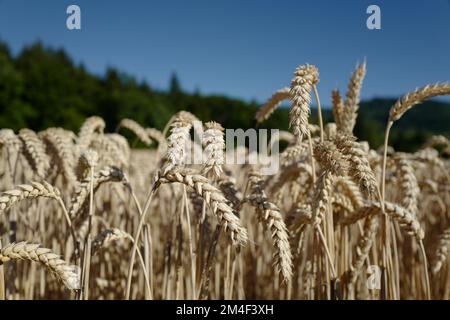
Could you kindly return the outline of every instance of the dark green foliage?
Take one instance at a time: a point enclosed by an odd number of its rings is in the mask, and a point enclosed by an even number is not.
[[[131,76],[110,67],[102,77],[95,76],[87,72],[83,65],[76,66],[63,50],[48,49],[39,43],[25,49],[16,57],[12,57],[7,46],[0,42],[0,128],[11,128],[16,131],[25,126],[38,131],[51,126],[65,127],[76,132],[87,116],[98,115],[105,119],[108,131],[114,131],[121,118],[132,118],[144,126],[162,129],[171,116],[178,111],[185,110],[192,112],[203,121],[216,120],[226,128],[240,128],[244,129],[256,127],[254,116],[260,104],[254,101],[249,102],[218,95],[202,95],[198,90],[191,94],[183,90],[174,73],[167,92],[154,90],[145,82],[139,83]],[[399,150],[411,151],[417,148],[430,134],[439,134],[450,135],[450,104],[431,101],[414,108],[395,125],[391,135],[390,144]],[[354,133],[361,139],[369,141],[373,147],[378,147],[382,142],[388,111],[394,100],[384,99],[375,99],[362,104]],[[268,120],[261,124],[259,128],[276,128],[288,131],[288,108],[279,108]],[[325,123],[333,120],[330,110],[324,109],[323,114]],[[317,123],[317,111],[313,108],[310,122]]]

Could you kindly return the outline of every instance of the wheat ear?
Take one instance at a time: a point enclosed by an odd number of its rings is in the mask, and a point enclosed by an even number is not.
[[[345,133],[350,134],[352,133],[355,125],[356,124],[357,114],[359,108],[360,96],[362,85],[365,76],[366,70],[366,64],[364,61],[362,64],[358,65],[351,78],[348,87],[341,120],[341,128]]]
[[[346,165],[341,154],[331,142],[328,141],[323,143],[317,143],[314,148],[314,156],[322,166],[322,172],[315,185],[312,208],[312,214],[313,224],[316,226],[320,225],[328,206],[331,202],[332,199],[331,194],[333,186],[333,176],[337,176],[342,175],[346,167]]]
[[[407,94],[396,102],[390,109],[389,117],[385,132],[384,142],[384,146],[382,170],[381,198],[384,202],[385,196],[385,184],[386,170],[388,146],[389,133],[395,121],[399,120],[406,112],[414,106],[430,98],[438,96],[450,94],[450,84],[431,84],[416,90]]]
[[[448,249],[450,245],[450,228],[446,228],[442,233],[439,237],[439,238],[433,261],[432,270],[433,274],[438,274],[447,259],[448,253]]]
[[[12,260],[27,260],[40,263],[47,267],[69,290],[78,290],[80,287],[80,282],[79,275],[74,272],[74,266],[70,266],[56,254],[49,249],[40,247],[40,244],[37,244],[22,242],[12,243],[5,246],[0,250],[0,262],[6,262]]]
[[[259,109],[255,115],[255,118],[258,123],[260,123],[269,118],[272,113],[276,110],[283,101],[289,99],[290,97],[290,88],[286,87],[281,89],[280,89],[273,93],[269,100]]]
[[[163,136],[165,137],[169,128],[171,128],[173,124],[173,122],[179,121],[179,119],[183,119],[190,124],[193,125],[194,121],[199,121],[199,120],[196,116],[191,113],[187,111],[182,110],[172,116],[166,124],[162,132]]]
[[[340,130],[342,125],[342,118],[344,110],[344,104],[339,92],[340,91],[336,89],[332,91],[332,109],[334,121],[336,123],[338,130]]]
[[[118,145],[116,142],[107,135],[103,135],[94,140],[91,144],[92,148],[98,151],[99,157],[99,162],[105,165],[116,165],[122,168],[127,168],[129,163],[129,154],[124,153],[122,149]]]
[[[202,141],[203,146],[205,147],[204,152],[206,157],[202,173],[207,176],[211,173],[217,177],[220,177],[223,171],[222,167],[225,161],[224,156],[225,143],[224,138],[224,128],[218,123],[214,121],[205,123],[205,130],[203,134]]]
[[[189,117],[185,117],[183,113],[175,119],[171,125],[170,134],[168,138],[168,144],[166,152],[162,160],[162,165],[161,165],[163,173],[166,173],[171,170],[177,167],[181,167],[184,165],[186,157],[186,148],[187,144],[190,140],[190,136],[189,133],[192,126],[191,122]]]
[[[20,140],[17,136],[12,129],[0,129],[0,143],[1,145],[11,149],[12,150],[18,151],[20,149],[22,144]]]
[[[38,134],[45,141],[50,145],[51,145],[56,155],[62,172],[65,178],[68,183],[73,184],[76,182],[76,176],[73,169],[74,167],[74,155],[71,149],[71,142],[67,137],[63,129],[59,128],[50,128]]]
[[[167,148],[167,143],[164,135],[162,132],[155,128],[145,128],[146,132],[149,137],[154,140],[157,141],[158,145],[158,153],[161,154],[161,152],[165,152]]]
[[[219,224],[230,234],[232,242],[236,245],[245,245],[248,239],[247,235],[247,231],[241,224],[240,220],[234,213],[232,208],[227,204],[227,200],[221,191],[211,184],[207,178],[199,174],[193,174],[184,169],[179,168],[165,173],[158,176],[154,187],[154,191],[162,183],[180,183],[185,185],[194,189],[197,194],[202,196],[204,200],[210,207],[217,217]]]
[[[358,240],[356,247],[356,256],[349,273],[349,284],[355,284],[360,271],[363,266],[365,261],[369,255],[370,250],[372,247],[374,240],[378,227],[378,216],[372,215],[366,219],[363,227],[363,231],[361,236]]]
[[[239,211],[241,200],[242,195],[236,186],[236,182],[234,178],[226,174],[224,174],[218,179],[217,183],[219,187],[219,188],[223,193],[225,197],[229,202],[232,208],[237,212]]]
[[[377,193],[378,188],[378,184],[374,174],[370,166],[366,153],[356,141],[354,137],[350,135],[337,135],[334,141],[336,146],[346,158],[349,164],[349,174],[355,183],[359,185],[361,192],[369,197],[371,197]]]
[[[121,120],[118,126],[118,129],[122,128],[122,127],[127,129],[133,132],[145,145],[149,146],[153,143],[152,142],[148,135],[146,131],[140,124],[133,120],[125,118]]]
[[[19,137],[23,143],[24,148],[23,149],[24,154],[30,165],[35,172],[40,178],[44,178],[46,176],[47,172],[50,167],[50,163],[47,155],[45,151],[45,146],[34,131],[25,128],[19,131]]]
[[[389,121],[393,122],[398,120],[410,109],[414,106],[430,98],[438,96],[446,95],[450,94],[450,84],[430,84],[416,90],[407,94],[396,102],[390,109],[389,117]]]
[[[420,189],[413,169],[409,160],[402,156],[396,156],[394,158],[399,178],[398,180],[400,186],[401,202],[402,206],[408,211],[417,216],[418,206],[418,199],[420,195]]]
[[[12,206],[18,202],[23,200],[41,197],[45,197],[60,200],[60,194],[59,190],[51,185],[45,181],[41,182],[43,183],[33,182],[26,184],[18,185],[15,189],[6,191],[3,192],[0,197],[0,213],[8,209]]]
[[[256,212],[264,227],[270,230],[274,247],[275,247],[274,260],[285,281],[290,282],[292,275],[292,255],[290,247],[288,232],[282,216],[277,206],[268,199],[264,190],[264,181],[258,172],[252,171],[249,176],[249,180],[250,194],[246,199],[250,204],[256,208]]]
[[[80,211],[86,206],[88,201],[88,197],[90,193],[90,176],[81,181],[75,192],[75,194],[72,198],[71,203],[71,207],[69,211],[69,215],[74,218],[80,215]],[[117,181],[122,181],[124,176],[122,171],[116,167],[112,166],[110,167],[108,166],[99,171],[95,173],[94,178],[94,183],[93,188],[95,192],[101,184],[108,182]]]
[[[81,150],[87,149],[94,138],[96,133],[102,134],[105,127],[105,123],[103,119],[97,116],[93,116],[86,119],[79,131],[77,141],[77,147]]]
[[[294,134],[297,139],[298,143],[301,143],[303,136],[310,136],[308,121],[310,110],[311,97],[310,93],[314,85],[318,84],[319,78],[318,69],[312,65],[301,65],[295,70],[294,77],[291,83],[290,92],[290,98],[292,102],[292,106],[289,114],[290,116],[290,125]]]
[[[116,228],[112,228],[110,229],[106,229],[96,236],[92,242],[92,254],[94,254],[103,247],[107,247],[110,243],[122,240],[133,240],[132,236],[126,232]]]
[[[385,202],[384,207],[385,213],[389,216],[398,221],[398,222],[406,231],[410,235],[421,241],[424,237],[425,233],[418,220],[416,216],[401,206],[397,204],[389,202]],[[362,207],[350,215],[346,217],[339,220],[339,223],[345,225],[352,224],[366,217],[376,216],[378,214],[382,212],[382,208],[379,202],[375,202],[371,201],[366,204]]]

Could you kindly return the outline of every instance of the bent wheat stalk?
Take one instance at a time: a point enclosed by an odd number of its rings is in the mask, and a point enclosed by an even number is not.
[[[250,173],[249,178],[250,194],[246,199],[250,204],[256,208],[256,212],[264,227],[270,230],[274,246],[276,251],[274,254],[275,263],[283,276],[284,281],[289,282],[291,281],[292,273],[292,253],[290,248],[289,237],[287,229],[280,211],[276,205],[269,201],[264,190],[264,182],[259,173],[254,171]]]
[[[121,120],[118,126],[116,131],[117,131],[121,128],[125,128],[133,132],[145,145],[150,146],[152,143],[151,139],[150,139],[148,134],[146,131],[140,124],[133,120],[125,118]]]
[[[13,190],[4,191],[0,196],[0,214],[7,210],[17,203],[27,199],[35,199],[41,197],[48,198],[56,200],[59,204],[63,212],[65,219],[70,231],[74,243],[76,254],[78,253],[78,243],[73,226],[72,227],[72,222],[60,194],[60,191],[55,187],[44,181],[42,183],[34,182],[34,181],[29,184],[25,184],[19,185]]]
[[[269,118],[272,113],[279,107],[283,101],[289,99],[290,97],[290,88],[286,87],[276,91],[264,105],[259,109],[255,115],[255,118],[258,124]]]
[[[45,177],[50,166],[49,160],[47,155],[45,152],[45,145],[33,130],[27,129],[21,129],[19,133],[19,137],[22,142],[24,147],[23,152],[30,165],[38,176],[43,179]]]
[[[56,254],[49,249],[40,247],[40,244],[36,244],[24,242],[19,242],[17,243],[12,243],[5,246],[0,250],[0,262],[6,262],[12,260],[27,260],[37,262],[42,264],[46,267],[70,290],[78,290],[80,287],[80,282],[79,275],[74,271],[74,267],[69,265]]]
[[[192,188],[198,195],[202,196],[206,204],[210,206],[211,209],[218,219],[218,223],[222,225],[225,231],[229,233],[233,244],[239,246],[245,245],[248,239],[247,232],[245,228],[241,224],[240,220],[234,213],[232,208],[227,204],[227,200],[221,191],[211,184],[207,178],[199,174],[191,173],[184,169],[178,169],[159,175],[155,183],[153,190],[157,189],[161,183],[180,183]]]

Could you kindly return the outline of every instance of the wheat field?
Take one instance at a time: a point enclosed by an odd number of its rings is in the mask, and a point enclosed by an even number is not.
[[[301,65],[296,70],[289,86],[276,91],[254,117],[261,124],[285,100],[290,101],[290,132],[282,131],[278,137],[289,145],[279,154],[280,168],[275,175],[262,175],[260,165],[226,163],[224,127],[215,122],[204,123],[201,145],[193,144],[194,148],[203,148],[204,160],[202,164],[189,164],[185,144],[190,141],[195,115],[185,111],[175,114],[162,132],[129,119],[123,119],[114,133],[106,133],[104,120],[95,116],[88,118],[77,133],[55,127],[38,132],[25,128],[15,132],[10,129],[0,129],[1,158],[0,163],[0,299],[307,299],[450,299],[450,271],[448,255],[450,244],[450,161],[441,155],[450,152],[450,142],[445,136],[434,136],[415,153],[398,152],[389,146],[389,131],[410,108],[432,97],[450,94],[450,84],[432,84],[408,93],[393,105],[388,116],[384,146],[377,150],[353,136],[366,67],[364,62],[354,70],[344,98],[338,90],[331,92],[334,122],[323,123],[318,93],[319,69],[312,65]],[[147,148],[134,149],[124,136],[126,131]],[[318,123],[311,123],[309,117],[313,98],[318,108]]]

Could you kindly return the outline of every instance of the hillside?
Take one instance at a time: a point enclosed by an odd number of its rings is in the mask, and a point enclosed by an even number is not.
[[[12,56],[6,44],[0,43],[0,127],[17,130],[24,127],[40,130],[52,126],[60,126],[76,131],[87,116],[96,115],[103,117],[108,125],[108,130],[113,130],[121,118],[129,117],[144,125],[161,129],[174,113],[183,109],[193,112],[202,120],[216,120],[228,128],[249,128],[255,125],[253,117],[260,104],[254,101],[250,102],[223,96],[184,92],[175,74],[167,91],[156,90],[144,82],[139,84],[132,76],[112,68],[108,69],[103,76],[96,76],[88,72],[83,65],[75,65],[64,51],[47,48],[39,43],[25,49],[16,56]],[[431,134],[443,134],[450,137],[450,104],[431,101],[413,109],[396,124],[392,132],[390,142],[396,149],[408,151],[416,149]],[[359,138],[369,141],[374,148],[381,144],[388,111],[395,99],[376,99],[362,102],[355,133]],[[263,124],[264,128],[288,129],[288,109],[282,108]],[[331,110],[324,110],[324,119],[331,119]],[[316,115],[313,109],[312,122]]]

